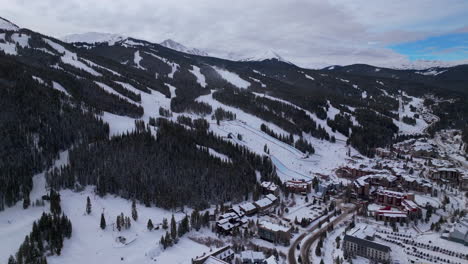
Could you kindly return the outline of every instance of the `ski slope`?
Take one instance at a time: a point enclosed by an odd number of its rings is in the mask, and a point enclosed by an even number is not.
[[[283,182],[293,178],[298,179],[309,179],[317,173],[326,174],[335,177],[334,172],[335,169],[345,163],[348,148],[342,140],[335,143],[317,139],[309,135],[304,135],[304,138],[311,142],[316,151],[315,154],[305,158],[305,154],[293,147],[268,135],[260,130],[260,126],[263,122],[277,133],[288,134],[287,132],[273,124],[264,121],[237,108],[225,105],[213,99],[212,94],[197,97],[197,101],[209,103],[215,109],[220,106],[225,110],[230,111],[236,114],[237,120],[233,121],[222,121],[219,126],[214,122],[210,122],[210,130],[217,134],[226,138],[231,134],[231,141],[245,146],[258,154],[265,155],[264,146],[267,145],[272,160],[279,169],[278,175]],[[242,135],[242,141],[236,138],[238,134]],[[353,149],[351,149],[352,154],[357,152]],[[295,140],[299,138],[296,134]]]

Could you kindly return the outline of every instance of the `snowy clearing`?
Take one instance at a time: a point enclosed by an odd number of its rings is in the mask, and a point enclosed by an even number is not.
[[[221,75],[221,77],[236,87],[245,89],[249,87],[250,85],[250,83],[249,82],[244,80],[241,78],[236,74],[223,69],[217,67],[213,67],[216,71],[217,73]]]
[[[201,72],[199,67],[192,65],[193,69],[189,71],[197,78],[197,82],[203,87],[206,87],[207,83],[206,82],[205,77]]]
[[[95,76],[101,76],[101,74],[97,72],[93,69],[84,63],[80,61],[76,53],[71,52],[66,49],[61,45],[56,43],[49,39],[43,38],[44,41],[55,50],[59,53],[64,55],[61,56],[61,61],[66,64],[68,64],[74,67],[85,71]]]

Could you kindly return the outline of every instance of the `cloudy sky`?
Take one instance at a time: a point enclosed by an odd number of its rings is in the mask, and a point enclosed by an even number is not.
[[[256,55],[268,49],[274,50],[285,58],[301,66],[312,67],[337,64],[365,63],[384,66],[396,65],[416,60],[432,60],[453,61],[468,60],[468,0],[462,0],[267,0],[238,0],[234,1],[212,0],[21,0],[0,0],[0,16],[10,20],[20,26],[53,36],[60,37],[71,33],[100,32],[116,33],[156,42],[171,38],[185,45],[202,49],[213,55],[222,56],[233,54],[246,57]]]

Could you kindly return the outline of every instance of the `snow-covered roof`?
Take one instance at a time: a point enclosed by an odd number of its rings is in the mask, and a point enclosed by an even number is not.
[[[386,179],[390,182],[397,180],[397,177],[390,174],[382,173],[378,173],[380,174],[372,174],[364,176],[361,177],[355,180],[354,184],[359,187],[360,186],[364,186],[367,184],[367,180],[372,179]]]
[[[280,231],[287,232],[290,230],[290,227],[285,226],[277,224],[267,221],[263,221],[260,223],[260,227],[276,232]]]
[[[267,198],[265,198],[255,201],[255,204],[260,207],[266,207],[272,205],[272,201],[271,200]]]
[[[419,208],[416,203],[410,200],[404,200],[402,203],[402,204],[405,208],[407,210],[414,210],[418,208]]]
[[[379,190],[378,194],[383,195],[395,197],[400,198],[406,197],[405,196],[408,194],[400,192],[399,192],[388,190]]]
[[[235,213],[240,217],[242,217],[244,214],[241,209],[240,206],[233,206],[231,210]]]
[[[273,202],[274,202],[278,199],[275,195],[271,194],[267,194],[269,195],[266,195],[266,199],[267,198]]]
[[[240,252],[241,259],[245,262],[247,260],[251,260],[252,263],[254,263],[260,260],[264,260],[265,256],[263,252],[259,252],[255,251],[247,250],[248,251],[244,251]]]
[[[353,236],[364,239],[369,236],[369,237],[373,237],[374,236],[376,232],[376,228],[374,226],[370,225],[366,225],[365,227],[357,229],[356,231],[352,233]]]
[[[278,264],[278,263],[273,255],[271,256],[270,257],[266,259],[264,264]]]
[[[265,181],[261,183],[261,186],[264,188],[268,189],[270,191],[275,192],[278,188],[278,186],[272,182]]]
[[[434,148],[435,147],[430,144],[431,143],[418,141],[414,143],[412,147],[413,147],[413,150],[418,151],[432,151]]]
[[[229,264],[229,263],[215,257],[211,256],[207,258],[207,260],[203,263],[206,264]]]
[[[240,208],[245,211],[250,211],[256,209],[255,205],[253,203],[247,202],[238,206],[240,207]]]

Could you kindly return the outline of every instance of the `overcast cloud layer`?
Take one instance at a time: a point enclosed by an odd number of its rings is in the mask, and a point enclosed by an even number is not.
[[[245,56],[255,55],[266,49],[274,50],[287,59],[299,65],[309,67],[337,64],[365,63],[384,66],[399,64],[406,61],[408,57],[389,48],[399,43],[415,41],[456,32],[466,32],[468,27],[468,1],[462,0],[391,0],[374,1],[360,0],[308,0],[239,0],[233,1],[211,0],[181,0],[177,1],[133,0],[0,0],[0,15],[23,27],[58,37],[73,33],[82,33],[90,31],[116,33],[156,42],[171,38],[185,45],[202,49],[213,55],[226,57],[229,53]]]

